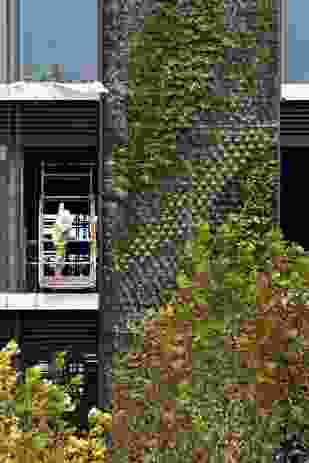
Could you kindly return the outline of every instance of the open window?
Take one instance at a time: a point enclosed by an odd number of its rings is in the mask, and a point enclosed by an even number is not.
[[[95,161],[70,161],[66,159],[52,160],[40,158],[25,171],[26,179],[25,195],[27,238],[31,251],[27,258],[28,278],[32,290],[60,290],[68,292],[86,290],[96,290],[97,250],[97,169]],[[54,234],[60,204],[69,212],[71,219],[70,234]],[[62,243],[61,267],[59,272],[59,242]],[[55,278],[55,271],[62,274],[60,280]]]

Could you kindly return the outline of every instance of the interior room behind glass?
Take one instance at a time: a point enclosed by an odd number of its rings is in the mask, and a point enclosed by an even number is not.
[[[65,243],[64,265],[62,271],[64,290],[96,289],[96,230],[97,208],[97,174],[96,159],[97,155],[94,149],[89,148],[85,149],[69,148],[60,149],[55,149],[26,148],[25,153],[24,180],[24,194],[25,228],[27,244],[27,259],[28,279],[31,272],[32,284],[39,290],[54,289],[52,279],[55,273],[55,245],[51,231],[55,223],[60,204],[64,203],[64,207],[71,215],[73,219],[70,240]]]

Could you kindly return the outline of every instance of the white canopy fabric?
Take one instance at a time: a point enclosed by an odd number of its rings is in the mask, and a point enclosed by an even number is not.
[[[285,84],[281,85],[281,97],[282,99],[291,100],[308,100],[309,98],[309,84],[305,82],[301,82],[299,83],[293,83]]]
[[[68,83],[45,81],[43,82],[17,82],[9,84],[0,84],[0,100],[99,100],[100,96],[100,93],[108,93],[108,91],[101,82],[78,83]]]

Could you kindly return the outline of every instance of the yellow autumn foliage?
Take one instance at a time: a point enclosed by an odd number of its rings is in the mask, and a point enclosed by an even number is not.
[[[0,416],[0,463],[31,463],[35,462],[48,463],[57,463],[61,461],[65,463],[98,462],[103,463],[106,459],[106,449],[98,445],[96,437],[97,432],[101,432],[107,428],[111,431],[111,417],[107,414],[103,414],[106,416],[100,418],[99,430],[96,426],[84,437],[78,437],[70,432],[58,433],[53,433],[49,428],[45,429],[48,440],[47,445],[39,446],[34,445],[44,433],[39,426],[28,432],[21,431],[18,427],[18,418],[14,416]],[[0,351],[0,401],[10,401],[15,400],[16,392],[16,372],[10,363],[10,358],[13,352]],[[32,390],[32,400],[33,412],[32,417],[41,418],[44,424],[48,415],[48,384],[42,384],[34,384]]]

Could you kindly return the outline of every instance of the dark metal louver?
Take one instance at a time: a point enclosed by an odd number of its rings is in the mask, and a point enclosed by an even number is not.
[[[90,101],[41,101],[39,102],[22,102],[19,106],[18,122],[16,125],[16,107],[13,103],[3,102],[0,103],[0,137],[3,143],[5,143],[5,139],[11,134],[15,135],[16,129],[21,136],[23,145],[84,145],[96,145],[97,141],[98,109],[98,103]]]
[[[62,310],[38,311],[34,314],[33,312],[25,314],[23,321],[23,335],[24,349],[27,354],[26,358],[31,351],[31,357],[35,361],[44,358],[44,353],[62,349],[69,344],[74,346],[78,346],[83,352],[92,353],[96,353],[96,333],[98,318],[97,311],[79,310],[74,310],[74,323],[72,319],[72,309],[67,310]]]
[[[280,141],[281,147],[298,146],[305,146],[309,144],[309,101],[282,101],[280,107]]]

